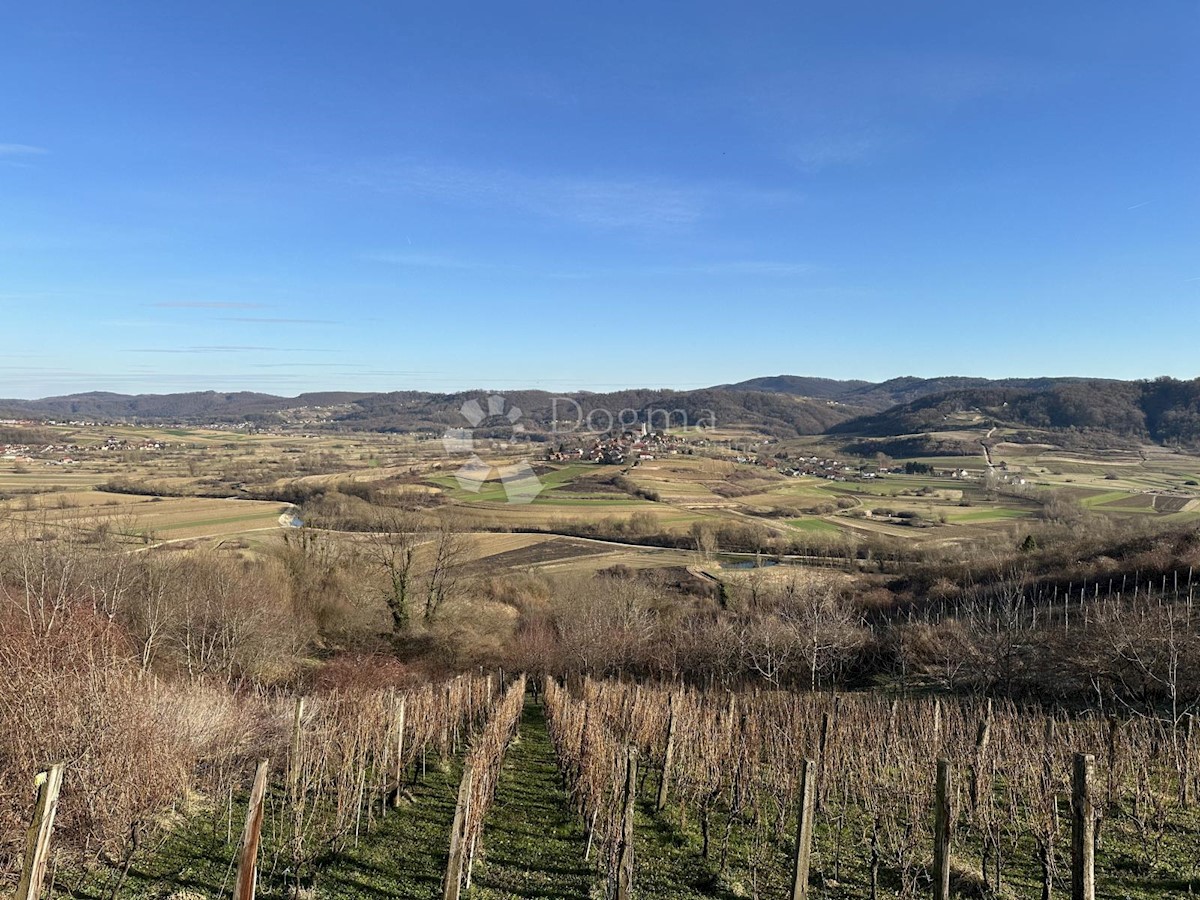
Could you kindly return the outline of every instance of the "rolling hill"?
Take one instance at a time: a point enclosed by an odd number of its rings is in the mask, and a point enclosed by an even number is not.
[[[557,422],[560,431],[595,411],[591,424],[603,426],[610,412],[616,425],[648,421],[654,426],[700,422],[743,427],[779,437],[828,433],[847,436],[904,436],[944,430],[949,418],[969,413],[978,423],[1074,436],[1085,435],[1173,444],[1200,445],[1200,379],[1137,381],[1080,378],[988,379],[951,376],[938,378],[901,377],[878,383],[780,375],[689,391],[641,389],[605,393],[525,391],[504,391],[507,408],[520,408],[523,427],[535,432],[550,432]],[[378,393],[316,392],[289,398],[255,392],[199,392],[153,395],[129,395],[95,392],[32,400],[0,400],[0,418],[202,424],[305,422],[310,425],[382,431],[440,430],[464,426],[461,405],[489,393],[482,390],[447,394],[411,391]]]

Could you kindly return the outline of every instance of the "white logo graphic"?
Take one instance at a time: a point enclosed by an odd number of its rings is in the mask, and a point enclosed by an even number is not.
[[[545,487],[527,461],[494,468],[477,454],[474,431],[487,423],[493,423],[498,427],[509,427],[515,436],[525,432],[520,420],[523,412],[517,407],[508,408],[504,396],[492,395],[486,399],[486,409],[476,400],[470,400],[461,405],[460,412],[469,424],[469,428],[448,429],[443,436],[443,446],[448,455],[470,454],[469,458],[455,473],[454,477],[461,488],[472,493],[479,493],[496,468],[508,503],[526,504],[532,502]]]

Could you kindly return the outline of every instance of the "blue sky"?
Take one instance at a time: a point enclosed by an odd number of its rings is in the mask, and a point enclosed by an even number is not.
[[[689,387],[780,373],[880,379],[901,374],[1199,376],[1195,338],[1200,298],[1200,5],[1196,2],[918,3],[555,3],[71,2],[10,3],[0,40],[0,396],[38,396],[76,391],[395,389]]]

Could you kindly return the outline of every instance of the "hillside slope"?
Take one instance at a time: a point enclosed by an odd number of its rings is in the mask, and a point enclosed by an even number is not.
[[[1200,444],[1200,380],[1123,381],[1085,378],[984,379],[953,376],[937,378],[902,377],[879,383],[780,375],[699,390],[639,389],[601,393],[579,392],[563,394],[528,390],[504,391],[505,410],[519,409],[521,425],[532,432],[599,430],[648,422],[656,428],[699,424],[746,428],[783,438],[824,433],[861,436],[910,435],[942,430],[950,417],[969,412],[982,423],[1037,431],[1191,445]],[[0,418],[202,424],[250,422],[263,425],[294,421],[376,431],[439,431],[468,424],[461,413],[463,404],[489,395],[486,390],[444,394],[413,391],[379,393],[317,392],[290,398],[254,392],[199,392],[136,396],[96,392],[33,400],[0,400]],[[498,419],[483,425],[508,425]]]
[[[1162,378],[1143,382],[1074,379],[1069,381],[1049,380],[1045,385],[1012,387],[994,386],[946,391],[897,406],[877,414],[858,417],[831,427],[832,434],[887,436],[913,434],[941,430],[949,416],[967,412],[976,413],[993,424],[1041,430],[1083,432],[1112,435],[1169,444],[1200,444],[1200,379],[1185,381]]]

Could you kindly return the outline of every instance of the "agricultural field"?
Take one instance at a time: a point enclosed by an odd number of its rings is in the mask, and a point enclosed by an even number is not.
[[[215,538],[277,530],[291,521],[291,506],[277,502],[228,499],[129,497],[94,491],[90,493],[61,493],[38,498],[32,505],[5,506],[12,519],[81,535],[111,532],[144,545],[201,538]]]
[[[447,457],[441,441],[431,436],[368,434],[244,433],[240,431],[122,426],[88,427],[49,426],[62,450],[32,459],[0,458],[0,508],[73,528],[94,528],[109,519],[143,542],[219,541],[239,535],[254,543],[303,519],[287,514],[295,497],[366,492],[384,502],[410,502],[421,495],[428,519],[452,519],[456,528],[474,534],[515,531],[608,539],[631,547],[608,549],[641,565],[658,554],[677,564],[681,553],[634,547],[654,543],[686,546],[697,529],[715,532],[750,528],[775,546],[846,545],[877,539],[915,546],[952,544],[999,538],[1014,540],[1040,517],[1045,496],[1054,491],[1088,513],[1118,519],[1172,522],[1200,521],[1200,457],[1154,448],[1087,453],[1006,441],[1003,433],[991,436],[991,467],[983,454],[887,460],[885,473],[867,461],[845,457],[827,437],[765,442],[751,432],[707,432],[702,439],[680,435],[688,452],[618,465],[540,460],[518,447],[489,449],[492,474],[479,490],[466,490],[454,476],[461,460]],[[497,474],[501,466],[529,460],[543,487],[531,503],[510,503]],[[840,459],[829,475],[784,475],[790,459]],[[977,440],[985,434],[959,422],[959,430],[933,435],[937,439]],[[598,553],[564,553],[560,555],[590,569]],[[497,563],[521,564],[522,556],[495,554]],[[747,461],[748,455],[771,461],[769,466]],[[923,471],[904,473],[906,463]]]

